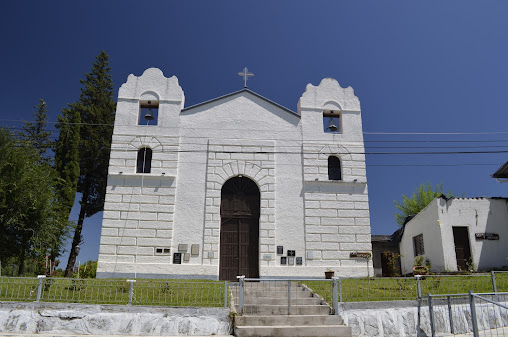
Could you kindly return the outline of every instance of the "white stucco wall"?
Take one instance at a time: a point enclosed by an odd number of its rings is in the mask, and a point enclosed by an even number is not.
[[[424,241],[425,256],[429,258],[435,271],[457,271],[457,264],[453,232],[453,227],[467,227],[472,260],[477,269],[483,271],[508,265],[508,208],[506,199],[482,198],[455,198],[447,200],[443,198],[438,198],[433,201],[413,219],[406,224],[400,246],[403,273],[411,272],[414,259],[413,243],[412,238],[417,235],[423,233]],[[482,240],[475,237],[475,233],[494,233],[499,235],[499,240]]]
[[[444,266],[443,250],[441,233],[438,221],[438,201],[441,199],[434,199],[430,204],[416,215],[413,219],[406,223],[400,245],[401,262],[402,274],[412,273],[412,271],[415,255],[413,244],[413,237],[423,233],[424,248],[425,256],[432,262],[432,270],[442,270]]]
[[[221,189],[225,181],[240,174],[251,179],[259,186],[261,197],[259,244],[260,277],[322,277],[326,268],[334,269],[339,276],[372,276],[372,264],[362,259],[358,260],[349,258],[351,251],[371,252],[370,226],[365,164],[364,152],[359,101],[351,88],[343,89],[334,79],[324,79],[319,86],[308,85],[298,104],[299,114],[293,113],[249,91],[244,90],[206,103],[183,109],[184,95],[176,77],[166,78],[159,69],[149,68],[139,78],[131,74],[120,90],[113,139],[98,268],[99,277],[120,276],[153,277],[189,277],[218,278],[220,256],[220,205]],[[138,125],[140,99],[159,100],[159,122],[157,126]],[[336,134],[324,133],[322,115],[325,108],[341,112],[343,132]],[[144,146],[150,147],[153,153],[151,174],[135,174],[137,150]],[[296,255],[303,258],[303,266],[281,266],[276,250],[277,245],[284,245],[284,256],[288,249],[295,250]],[[188,254],[192,244],[199,244],[199,253],[180,265],[173,264],[172,259],[180,244],[188,244]],[[339,156],[342,166],[342,181],[328,181],[328,155]],[[155,255],[155,247],[171,248],[171,255]]]
[[[450,244],[444,244],[445,267],[449,270],[457,270],[456,256],[454,248],[453,227],[468,227],[468,233],[472,259],[478,270],[488,270],[494,268],[499,268],[508,265],[508,208],[506,199],[474,198],[459,198],[445,201],[441,198],[439,215],[444,243],[452,243]],[[474,238],[476,233],[495,233],[499,235],[499,240],[482,240]]]

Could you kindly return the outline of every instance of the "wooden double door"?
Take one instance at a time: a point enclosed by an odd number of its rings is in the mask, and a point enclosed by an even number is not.
[[[245,275],[246,277],[255,278],[259,277],[259,232],[260,194],[259,189],[253,181],[244,177],[236,177],[227,181],[222,188],[221,197],[221,216],[220,249],[219,276],[220,280],[227,280],[236,281],[238,275]]]

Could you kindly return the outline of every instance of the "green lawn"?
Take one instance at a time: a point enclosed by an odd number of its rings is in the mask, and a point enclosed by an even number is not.
[[[224,281],[188,280],[138,280],[134,284],[132,305],[139,305],[220,307],[224,305]],[[129,303],[130,284],[125,280],[99,279],[82,279],[78,280],[62,278],[50,278],[44,279],[41,295],[41,302],[52,302],[102,304],[125,304]],[[412,300],[417,299],[417,284],[415,278],[346,278],[341,280],[342,302],[375,301],[402,300]],[[425,297],[428,293],[435,294],[453,294],[466,293],[470,290],[480,293],[493,291],[492,279],[490,274],[438,276],[424,276],[421,280],[421,294]],[[28,302],[36,300],[38,279],[32,278],[0,277],[0,301],[23,301]],[[331,304],[332,300],[332,283],[328,281],[305,281],[304,284]],[[498,291],[508,291],[508,273],[496,273],[496,283]]]
[[[342,298],[342,302],[377,301],[402,300],[410,300],[417,299],[418,293],[416,280],[412,277],[405,278],[350,278],[341,280]],[[478,293],[493,291],[492,279],[490,274],[476,274],[472,275],[434,276],[423,276],[420,281],[421,293],[424,298],[428,293],[435,294],[454,294],[467,293],[471,290]],[[331,282],[313,281],[307,282],[306,280],[305,284],[329,303],[332,301],[332,289]],[[496,273],[496,284],[498,292],[508,291],[508,273]]]
[[[184,306],[214,307],[220,307],[224,305],[224,282],[220,281],[192,280],[138,280],[134,284],[132,305],[141,305]],[[130,284],[125,280],[87,279],[78,280],[61,278],[49,278],[43,280],[43,284],[40,302],[51,302],[107,304],[128,304]],[[37,278],[0,278],[0,301],[35,301],[37,294]]]

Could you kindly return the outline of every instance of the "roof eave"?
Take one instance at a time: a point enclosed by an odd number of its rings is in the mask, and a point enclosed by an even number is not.
[[[239,90],[213,99],[196,104],[185,108],[180,111],[187,111],[213,102],[226,98],[245,92],[249,93],[273,105],[294,115],[295,116],[299,117],[301,116],[297,113],[261,95],[253,91],[246,88]]]

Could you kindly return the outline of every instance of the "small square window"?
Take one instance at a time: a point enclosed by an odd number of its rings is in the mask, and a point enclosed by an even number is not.
[[[158,123],[158,113],[159,105],[158,101],[140,101],[140,111],[138,121],[138,125],[157,125]]]

